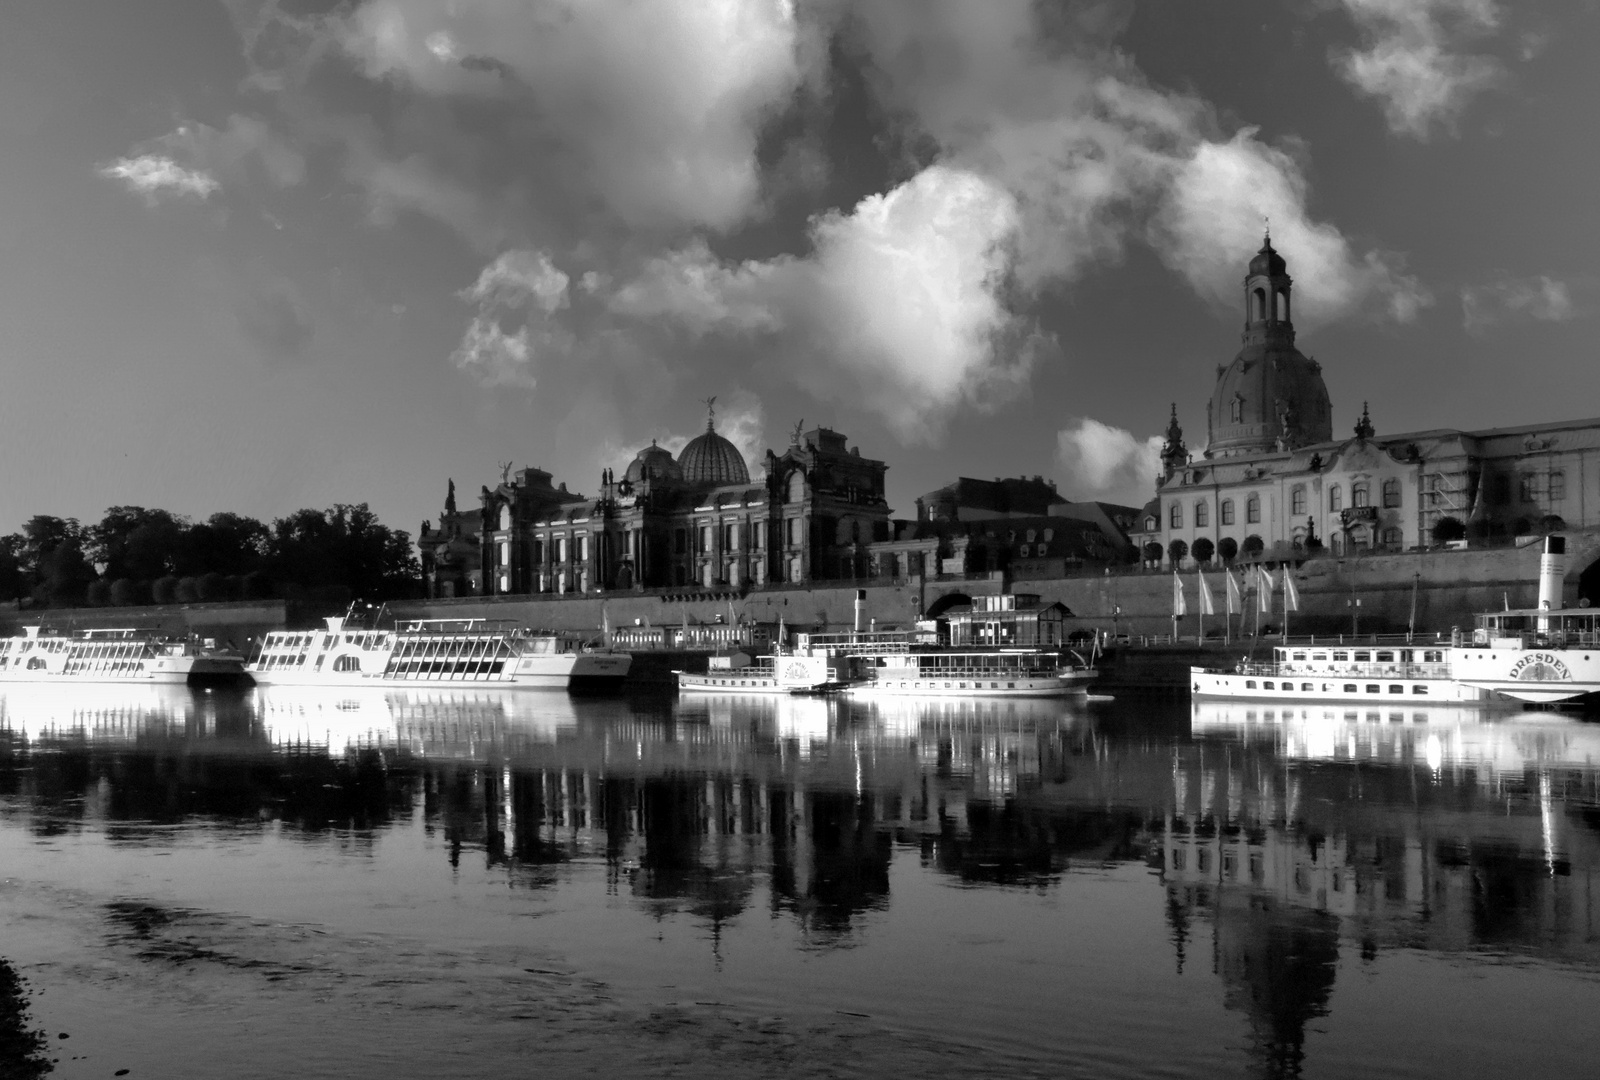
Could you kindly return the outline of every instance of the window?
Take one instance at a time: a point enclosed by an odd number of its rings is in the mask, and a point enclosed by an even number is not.
[[[587,562],[589,558],[589,534],[580,534],[577,539],[577,557],[579,562]]]
[[[1258,495],[1251,494],[1248,498],[1246,504],[1246,512],[1247,522],[1252,524],[1260,522],[1260,500]]]
[[[1257,685],[1255,680],[1246,680],[1245,685],[1247,689],[1256,689]]]
[[[1388,691],[1392,694],[1404,694],[1404,686],[1400,684],[1389,684]]]
[[[1358,691],[1357,684],[1343,684],[1343,692],[1348,693],[1354,693]]]
[[[1343,507],[1342,496],[1342,490],[1340,486],[1336,484],[1329,487],[1328,502],[1329,511],[1339,512]]]
[[[1297,516],[1304,515],[1306,511],[1306,490],[1304,485],[1297,485],[1291,491],[1291,513]]]
[[[1042,537],[1043,541],[1048,542],[1053,541],[1053,529],[1047,528],[1043,530]]]
[[[1525,472],[1520,475],[1520,500],[1524,502],[1532,502],[1537,500],[1540,494],[1539,476],[1535,473]]]
[[[1418,684],[1413,686],[1413,695],[1424,695],[1428,694],[1428,688],[1424,685]]]
[[[1398,548],[1403,542],[1402,532],[1400,528],[1396,527],[1390,527],[1383,530],[1382,537],[1382,541],[1384,545]]]
[[[1034,542],[1036,538],[1036,530],[1031,529],[1026,530],[1025,537],[1026,541],[1030,543]]]
[[[1548,497],[1552,502],[1564,500],[1566,496],[1564,471],[1554,471],[1549,474],[1548,481]]]
[[[1275,689],[1275,683],[1272,681],[1264,681],[1262,685],[1264,690],[1271,690]]]
[[[801,542],[801,520],[798,518],[789,518],[787,521],[787,529],[788,537],[787,541],[790,546],[798,546]]]
[[[1158,528],[1158,519],[1153,516],[1148,516],[1145,521],[1145,532],[1156,532]]]
[[[1357,482],[1352,485],[1352,507],[1366,507],[1370,505],[1370,494],[1369,485],[1365,482]]]
[[[1227,526],[1232,526],[1235,522],[1234,518],[1235,516],[1234,505],[1232,499],[1226,499],[1222,501],[1220,508],[1220,520],[1222,525]]]
[[[1169,528],[1176,529],[1183,527],[1183,520],[1182,507],[1180,503],[1174,502],[1169,509]]]
[[[1401,496],[1399,479],[1391,478],[1384,481],[1382,486],[1383,506],[1387,508],[1399,508],[1401,504]]]
[[[711,551],[713,534],[711,526],[702,526],[699,530],[699,546],[698,550],[703,553]]]
[[[1202,501],[1196,504],[1195,509],[1195,523],[1196,527],[1203,528],[1209,526],[1209,507],[1206,502]]]

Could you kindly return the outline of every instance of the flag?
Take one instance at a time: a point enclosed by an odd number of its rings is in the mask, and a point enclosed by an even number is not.
[[[611,628],[608,611],[604,603],[602,605],[602,629],[605,640],[609,643],[611,632]]]
[[[1242,600],[1239,583],[1230,570],[1224,570],[1224,575],[1226,579],[1226,615],[1242,614]]]
[[[1283,574],[1284,600],[1286,611],[1300,611],[1298,591],[1289,568],[1285,567]]]
[[[785,644],[786,640],[786,629],[784,616],[780,613],[779,621],[777,626],[776,639],[776,644],[780,651]]]
[[[1258,602],[1259,610],[1264,613],[1271,613],[1271,596],[1275,586],[1273,578],[1269,570],[1263,566],[1257,568],[1258,578]]]
[[[1197,568],[1198,607],[1200,615],[1214,615],[1214,601],[1210,590],[1206,583],[1202,572]]]
[[[1173,574],[1172,613],[1174,617],[1181,617],[1187,613],[1187,609],[1180,578],[1175,568]]]

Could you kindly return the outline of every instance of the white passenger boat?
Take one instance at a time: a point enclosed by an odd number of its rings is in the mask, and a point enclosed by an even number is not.
[[[84,683],[169,684],[242,679],[245,663],[240,655],[217,647],[213,641],[170,641],[151,631],[132,629],[89,629],[66,634],[51,633],[36,626],[26,626],[23,634],[0,638],[0,683],[56,683],[67,685]]]
[[[740,650],[711,656],[706,672],[674,671],[680,692],[722,694],[815,694],[843,688],[852,679],[850,659],[841,653],[824,650],[798,650],[791,652],[751,655]]]
[[[321,631],[277,631],[266,635],[258,657],[246,669],[260,686],[458,687],[466,684],[555,689],[600,689],[620,686],[632,663],[629,654],[586,648],[581,639],[553,634],[533,634],[507,624],[481,619],[413,620],[392,631],[348,627],[344,618],[329,618]]]
[[[1233,668],[1191,667],[1191,690],[1193,697],[1247,700],[1298,700],[1340,702],[1481,701],[1491,696],[1485,690],[1460,683],[1453,676],[1446,646],[1395,646],[1289,645],[1274,647],[1271,661],[1243,660]]]
[[[1475,631],[1448,650],[1452,675],[1465,686],[1530,703],[1558,703],[1600,692],[1600,612],[1593,608],[1508,610],[1477,615]]]
[[[1068,654],[1036,649],[961,649],[932,647],[900,652],[858,656],[857,678],[847,688],[848,694],[864,696],[951,697],[1054,697],[1085,692],[1097,673],[1086,665],[1074,665]]]

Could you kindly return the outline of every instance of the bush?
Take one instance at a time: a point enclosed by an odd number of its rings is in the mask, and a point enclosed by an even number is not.
[[[165,605],[177,602],[178,580],[174,575],[165,575],[153,581],[151,587],[152,603],[160,605]]]
[[[1143,554],[1145,561],[1153,563],[1159,563],[1163,555],[1163,550],[1160,544],[1154,541],[1150,541],[1145,544],[1143,548]]]
[[[252,571],[244,575],[241,579],[239,594],[243,599],[255,600],[275,598],[276,593],[275,584],[269,575],[262,571]]]
[[[197,580],[197,591],[198,599],[204,602],[216,602],[223,601],[233,598],[227,587],[227,579],[220,573],[212,571],[202,575]]]
[[[187,576],[179,579],[176,588],[176,602],[186,604],[198,602],[200,598],[198,578],[191,576]]]
[[[1566,527],[1564,520],[1559,514],[1550,513],[1541,517],[1539,524],[1540,530],[1545,533],[1562,532]]]
[[[116,606],[133,606],[149,602],[150,584],[144,581],[121,577],[112,583],[110,593],[110,603]]]
[[[109,605],[111,587],[109,583],[103,579],[98,579],[88,584],[86,591],[86,603],[90,606],[100,607]]]
[[[1260,536],[1255,534],[1250,534],[1244,541],[1241,548],[1242,552],[1248,557],[1259,555],[1264,549],[1264,542]]]
[[[1238,544],[1232,537],[1225,537],[1218,543],[1217,550],[1224,562],[1231,564],[1238,554],[1239,548]]]
[[[1453,516],[1444,516],[1436,521],[1431,531],[1431,537],[1435,544],[1442,545],[1449,542],[1465,539],[1467,535],[1467,526],[1459,519]]]
[[[1209,564],[1213,558],[1216,550],[1214,543],[1208,538],[1202,537],[1196,540],[1192,549],[1193,557],[1201,563]]]
[[[1187,543],[1180,539],[1174,539],[1168,544],[1167,552],[1172,564],[1176,567],[1188,555],[1189,549]]]

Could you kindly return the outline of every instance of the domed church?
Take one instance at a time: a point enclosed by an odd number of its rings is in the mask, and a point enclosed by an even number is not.
[[[1269,236],[1249,263],[1243,282],[1244,323],[1241,347],[1231,363],[1217,366],[1217,381],[1207,406],[1206,446],[1198,458],[1189,452],[1174,404],[1163,444],[1156,494],[1130,538],[1143,548],[1146,561],[1182,564],[1257,552],[1266,559],[1289,560],[1325,547],[1337,554],[1426,548],[1450,534],[1485,538],[1600,525],[1600,420],[1587,420],[1475,431],[1442,429],[1378,436],[1366,402],[1348,438],[1334,436],[1330,400],[1320,364],[1298,351],[1292,319],[1293,283],[1286,259],[1273,248]]]

